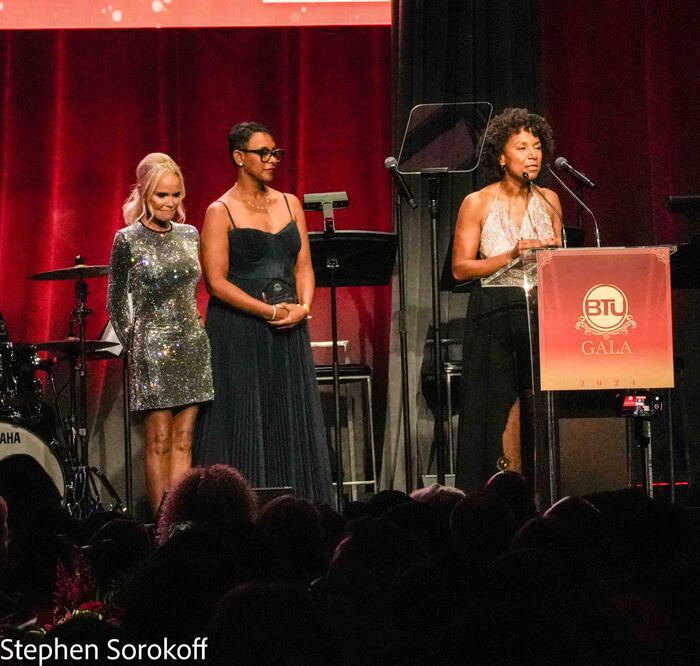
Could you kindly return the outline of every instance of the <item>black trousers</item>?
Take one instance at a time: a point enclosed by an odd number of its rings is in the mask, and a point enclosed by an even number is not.
[[[503,455],[502,435],[511,409],[517,398],[521,397],[521,438],[523,473],[527,476],[532,472],[532,449],[529,410],[532,387],[526,301],[522,289],[514,287],[479,288],[470,295],[467,311],[463,347],[462,392],[456,460],[456,486],[468,492],[480,489],[491,476],[500,470],[496,463]]]

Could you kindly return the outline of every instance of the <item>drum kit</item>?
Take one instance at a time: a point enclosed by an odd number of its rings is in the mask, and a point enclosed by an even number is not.
[[[53,480],[62,494],[65,507],[76,518],[80,519],[102,510],[127,510],[106,476],[88,462],[87,392],[88,360],[114,358],[115,354],[104,354],[116,344],[107,340],[86,340],[86,319],[92,312],[87,306],[88,289],[86,279],[109,275],[110,267],[106,265],[87,265],[79,255],[72,266],[28,276],[34,280],[75,280],[77,304],[70,317],[70,337],[31,344],[10,342],[0,336],[0,460],[14,454],[26,454],[38,461]],[[55,365],[66,361],[70,368],[69,388],[70,406],[64,418],[59,401],[60,391],[56,391],[53,373]],[[42,382],[36,375],[37,370],[45,371],[53,391],[54,413],[44,400]],[[100,495],[100,488],[107,490],[110,502],[103,501]],[[40,359],[40,351],[50,352],[51,358]],[[60,430],[56,429],[54,412],[60,422]]]

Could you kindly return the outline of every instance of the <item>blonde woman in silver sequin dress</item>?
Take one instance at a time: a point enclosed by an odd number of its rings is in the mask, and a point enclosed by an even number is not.
[[[489,185],[468,195],[461,204],[456,223],[452,263],[454,276],[459,281],[474,280],[491,275],[530,248],[561,244],[561,205],[555,191],[534,184],[545,160],[553,151],[552,131],[544,119],[523,109],[514,108],[505,110],[491,121],[485,138],[480,171]],[[465,490],[479,489],[500,468],[531,474],[530,456],[524,441],[521,456],[521,422],[520,397],[526,393],[531,380],[525,299],[521,289],[515,286],[495,289],[476,289],[469,297],[463,351],[462,398],[459,427],[457,459],[457,485]],[[523,441],[527,431],[523,428]]]
[[[116,233],[112,250],[108,308],[114,328],[129,357],[130,410],[144,412],[146,436],[145,475],[150,504],[156,512],[164,494],[191,465],[192,434],[199,403],[213,399],[209,342],[200,322],[195,299],[201,275],[199,260],[199,235],[195,228],[184,223],[184,181],[179,167],[169,156],[162,153],[151,153],[140,162],[136,170],[137,182],[123,207],[124,220],[127,226]]]
[[[304,213],[298,198],[271,188],[284,153],[266,127],[257,123],[242,123],[233,127],[228,136],[228,153],[236,169],[236,182],[207,209],[202,235],[202,259],[205,278],[210,294],[206,326],[211,341],[215,394],[214,401],[202,409],[197,421],[193,459],[200,465],[226,463],[239,469],[254,487],[291,486],[298,496],[328,503],[332,501],[332,482],[319,394],[306,321],[311,312],[315,283]]]

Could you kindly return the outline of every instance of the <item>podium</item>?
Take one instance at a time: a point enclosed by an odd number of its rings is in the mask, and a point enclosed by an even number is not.
[[[529,250],[507,266],[481,281],[483,288],[518,287],[523,289],[526,300],[532,376],[533,418],[532,422],[534,486],[538,507],[543,508],[560,499],[560,486],[556,392],[612,389],[631,394],[654,388],[672,388],[674,382],[671,306],[670,257],[676,246],[651,247],[575,248],[544,248]]]

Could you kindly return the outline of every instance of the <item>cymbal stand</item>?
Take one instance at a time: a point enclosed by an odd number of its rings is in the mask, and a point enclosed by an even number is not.
[[[76,366],[76,376],[78,390],[77,394],[78,402],[76,440],[76,458],[81,465],[87,465],[88,457],[88,447],[89,439],[87,427],[87,369],[85,348],[86,332],[86,318],[94,312],[88,308],[86,304],[88,293],[87,283],[81,277],[76,284],[76,294],[78,298],[78,304],[73,312],[73,319],[78,325],[80,344],[80,349],[78,358],[79,362]]]
[[[86,335],[86,318],[94,312],[87,307],[88,285],[81,276],[76,283],[76,294],[78,302],[72,314],[71,327],[77,323],[80,343],[79,354],[71,356],[71,439],[68,445],[70,460],[69,479],[66,490],[66,507],[73,517],[82,519],[103,508],[95,477],[104,485],[114,501],[116,510],[122,508],[121,500],[104,474],[88,462],[89,440],[87,424],[87,388]],[[76,257],[76,264],[83,264],[81,257]]]

